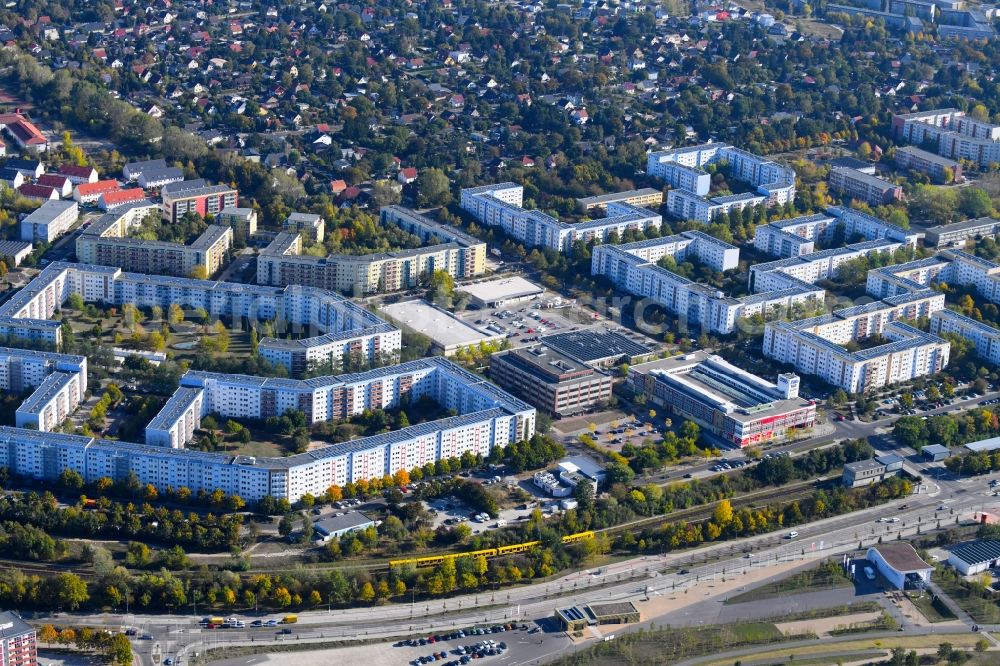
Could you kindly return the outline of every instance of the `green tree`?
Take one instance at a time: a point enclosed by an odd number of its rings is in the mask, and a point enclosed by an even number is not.
[[[990,196],[983,190],[976,187],[965,187],[960,189],[958,197],[958,207],[965,216],[971,218],[978,218],[992,215],[994,211]]]
[[[448,178],[442,170],[437,168],[425,168],[418,176],[416,183],[421,205],[426,206],[442,206],[448,204],[451,198],[450,183]]]
[[[435,270],[430,277],[430,286],[429,295],[432,302],[446,308],[451,306],[454,294],[455,280],[447,270]]]
[[[84,300],[81,294],[77,292],[74,292],[69,295],[66,302],[69,308],[79,311],[83,310],[85,306]]]
[[[896,440],[905,445],[914,448],[918,450],[929,443],[929,437],[926,423],[921,418],[914,416],[903,416],[896,421],[893,428],[893,435]]]
[[[89,600],[89,595],[85,581],[74,573],[62,573],[50,579],[52,588],[50,598],[55,600],[56,604],[65,610],[74,611]]]
[[[574,491],[574,499],[576,499],[581,509],[590,510],[594,505],[595,495],[593,486],[590,482],[582,481],[575,486]]]
[[[61,473],[57,482],[58,486],[63,489],[72,492],[78,491],[82,489],[84,484],[84,481],[82,477],[77,471],[70,469],[66,469]]]
[[[285,514],[279,522],[278,531],[280,536],[285,537],[289,536],[294,528],[294,518],[292,514]]]

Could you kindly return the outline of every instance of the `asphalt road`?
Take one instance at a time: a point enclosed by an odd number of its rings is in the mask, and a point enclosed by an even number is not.
[[[716,543],[688,552],[626,559],[593,572],[575,572],[546,583],[412,604],[301,613],[289,636],[278,635],[275,628],[236,630],[201,630],[197,614],[131,616],[103,614],[73,617],[73,622],[116,628],[129,624],[154,638],[133,643],[142,666],[158,665],[168,656],[176,658],[219,645],[272,643],[283,639],[305,644],[364,638],[396,638],[449,631],[459,628],[513,620],[522,621],[551,617],[553,608],[594,602],[630,599],[639,605],[649,595],[693,588],[722,576],[738,576],[749,569],[772,565],[776,562],[803,561],[851,551],[903,534],[907,536],[953,522],[956,515],[997,503],[986,484],[1000,473],[971,479],[954,478],[938,463],[919,470],[929,479],[918,494],[877,507],[796,527],[799,536],[790,541],[782,531],[732,542]],[[837,433],[828,437],[806,440],[781,448],[804,450],[838,439],[869,436],[892,424],[895,417],[867,423],[851,421],[838,422]],[[556,647],[557,635],[548,634],[543,643],[511,643],[503,665],[527,663],[542,657],[542,646]],[[930,414],[967,409],[985,397],[957,401]],[[875,522],[877,517],[898,517],[895,523]],[[249,622],[256,616],[237,616]],[[571,649],[568,640],[559,650]],[[749,550],[755,554],[750,559],[743,554]],[[57,619],[66,623],[64,614]]]
[[[786,452],[795,455],[842,440],[873,437],[891,428],[900,415],[893,415],[880,419],[871,421],[849,420],[839,421],[831,420],[828,425],[835,427],[832,433],[806,438],[782,445],[768,447],[767,452]],[[710,469],[721,461],[717,459],[711,459],[704,462],[672,469],[637,479],[637,483],[662,482],[671,479],[679,479],[688,473],[694,478],[703,478],[717,474]],[[916,416],[925,416],[964,411],[976,406],[980,401],[1000,396],[1000,391],[992,391],[983,396],[957,399],[952,404],[930,410],[917,412]],[[726,452],[725,459],[741,459],[745,457],[736,449]]]
[[[647,595],[694,588],[723,576],[738,576],[750,569],[769,566],[777,562],[804,561],[851,551],[877,543],[880,536],[886,540],[951,523],[957,515],[994,503],[986,483],[998,474],[970,479],[944,479],[918,494],[877,507],[796,527],[799,535],[791,541],[782,533],[773,533],[730,543],[719,543],[683,553],[631,558],[592,572],[575,572],[548,583],[407,605],[346,609],[329,614],[322,611],[302,612],[291,636],[279,638],[304,643],[363,638],[395,638],[445,631],[515,619],[519,621],[551,617],[553,608],[600,601],[631,599],[640,606]],[[124,617],[120,615],[74,616],[73,622],[116,627],[125,622],[153,635],[153,640],[135,642],[142,665],[156,664],[169,655],[182,657],[215,645],[271,643],[279,639],[274,629],[202,631],[197,625],[198,615]],[[878,517],[897,516],[897,523],[875,522]],[[755,553],[751,559],[744,555],[745,548]],[[520,658],[512,647],[511,659]]]

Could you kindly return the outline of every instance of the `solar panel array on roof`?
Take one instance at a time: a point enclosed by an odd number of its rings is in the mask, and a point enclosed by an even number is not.
[[[560,614],[569,620],[574,621],[586,620],[587,619],[583,612],[579,608],[574,606],[569,608],[560,610]]]
[[[544,336],[540,341],[546,345],[585,363],[614,356],[627,356],[631,357],[651,353],[651,348],[614,331],[577,331]]]
[[[963,561],[971,565],[979,564],[992,561],[1000,558],[1000,541],[992,540],[987,540],[983,541],[978,541],[962,544],[952,549],[952,553]]]

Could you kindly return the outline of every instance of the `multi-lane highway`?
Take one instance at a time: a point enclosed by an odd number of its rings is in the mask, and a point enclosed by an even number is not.
[[[987,485],[989,476],[972,479],[944,479],[926,485],[923,492],[876,507],[799,526],[797,538],[789,540],[784,532],[743,539],[737,544],[722,542],[682,553],[632,558],[589,572],[575,572],[547,583],[413,604],[342,610],[331,613],[320,611],[300,613],[298,623],[287,627],[292,633],[283,636],[274,628],[235,630],[201,630],[195,616],[84,616],[72,621],[119,627],[123,622],[139,627],[139,633],[152,635],[152,640],[136,640],[135,646],[145,665],[160,663],[169,656],[184,659],[191,654],[215,647],[292,641],[303,644],[362,639],[383,639],[447,631],[467,626],[549,617],[553,608],[592,602],[630,599],[639,602],[650,595],[692,588],[725,576],[731,578],[780,563],[835,555],[886,540],[953,524],[956,518],[994,503]],[[875,522],[879,517],[898,517],[898,523]],[[744,554],[745,548],[754,553],[750,558]]]

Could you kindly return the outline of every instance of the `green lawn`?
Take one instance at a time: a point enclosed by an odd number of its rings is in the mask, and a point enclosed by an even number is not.
[[[976,622],[986,624],[995,624],[1000,623],[1000,607],[989,597],[982,597],[977,594],[954,572],[944,567],[939,566],[935,572],[934,582],[940,587],[942,591],[973,618]]]
[[[773,624],[765,622],[749,622],[694,628],[672,628],[644,630],[620,635],[613,641],[599,643],[588,649],[567,656],[552,663],[561,666],[575,666],[619,664],[627,663],[641,665],[668,664],[687,658],[716,653],[730,649],[769,644],[813,636],[785,637]]]
[[[824,656],[803,659],[799,658],[790,659],[786,657],[771,658],[762,660],[740,661],[745,666],[829,666],[848,659],[852,661],[875,660],[882,658],[886,655],[886,650],[868,650],[852,652],[847,654],[840,652],[832,652]]]
[[[933,598],[927,594],[918,596],[911,596],[910,599],[913,603],[921,612],[929,622],[933,623],[947,621],[956,619],[956,615],[937,597]]]
[[[956,649],[971,650],[980,636],[966,632],[959,634],[928,634],[916,636],[902,636],[886,638],[861,638],[836,643],[836,654],[843,655],[843,662],[854,661],[853,654],[857,651],[887,651],[898,646],[907,650],[936,649],[941,643],[948,642]],[[755,654],[740,657],[740,662],[746,666],[773,665],[777,664],[793,666],[803,663],[836,664],[840,660],[820,656],[830,654],[833,647],[821,641],[811,645],[788,648],[762,649]],[[976,655],[973,661],[965,662],[965,666],[982,663],[996,664],[996,653],[986,653],[986,655]],[[700,666],[732,666],[735,661],[731,658],[702,661]],[[980,662],[974,660],[981,656],[993,657],[992,661]],[[658,664],[671,663],[668,661],[640,663]]]
[[[237,442],[226,442],[232,452],[244,455],[258,457],[281,457],[286,455],[287,451],[277,443],[270,441],[253,440],[246,444],[242,444]]]
[[[725,604],[735,604],[776,598],[786,596],[790,594],[828,590],[849,587],[853,584],[845,577],[838,566],[832,562],[822,564],[816,568],[801,572],[786,578],[763,585],[727,599]]]

